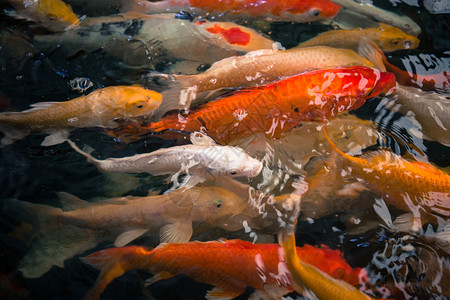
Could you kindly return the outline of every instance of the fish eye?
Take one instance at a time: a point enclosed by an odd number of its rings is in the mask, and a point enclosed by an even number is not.
[[[56,16],[52,14],[50,14],[49,16],[48,14],[48,19],[51,21],[56,20]]]
[[[228,175],[234,176],[238,174],[239,173],[235,170],[230,170],[232,171],[228,171]]]
[[[216,208],[221,208],[223,205],[223,201],[218,199],[219,200],[216,200],[215,199],[214,204]]]
[[[140,109],[141,108],[143,108],[143,105],[142,104],[140,105],[135,106]]]
[[[398,41],[397,41],[392,42],[396,45],[400,42]]]
[[[317,9],[314,9],[310,11],[310,14],[315,17],[319,16],[321,14],[321,10]]]

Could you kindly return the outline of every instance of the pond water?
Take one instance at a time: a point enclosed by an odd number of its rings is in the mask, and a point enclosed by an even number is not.
[[[24,213],[4,208],[11,199],[61,208],[57,192],[65,192],[90,202],[115,197],[157,195],[168,191],[172,186],[171,176],[128,173],[104,173],[65,143],[47,147],[41,146],[45,134],[32,134],[0,149],[0,199],[2,206],[0,245],[0,299],[82,299],[95,283],[98,271],[81,262],[79,258],[114,245],[114,238],[97,238],[91,246],[76,252],[60,266],[55,266],[37,278],[25,278],[18,269],[25,255],[37,247],[42,247],[38,260],[57,254],[62,246],[51,239],[80,237],[42,223],[42,210]],[[450,248],[448,219],[449,195],[448,178],[442,189],[445,211],[433,220],[424,222],[416,232],[399,220],[408,212],[390,204],[383,193],[368,189],[351,191],[352,196],[340,190],[349,182],[342,176],[337,176],[331,181],[322,181],[301,200],[301,209],[295,233],[297,245],[327,246],[341,251],[350,267],[365,269],[370,282],[357,287],[376,298],[415,299],[447,299],[450,295]],[[117,27],[130,29],[127,33],[116,33],[114,25],[103,25],[86,35],[80,33],[57,40],[51,38],[54,34],[34,23],[0,14],[0,112],[24,111],[37,102],[67,101],[109,86],[137,84],[162,93],[169,87],[157,74],[174,72],[190,74],[207,70],[216,57],[212,54],[188,65],[173,53],[157,52],[158,58],[151,56],[152,46],[164,49],[163,42],[136,43],[135,36],[143,33],[133,29],[134,23],[120,23]],[[439,13],[427,11],[432,3],[445,5],[445,1],[372,1],[377,7],[409,17],[421,27],[419,47],[386,53],[388,62],[404,71],[430,77],[436,75],[431,90],[426,91],[441,100],[441,104],[426,104],[427,94],[420,94],[421,106],[409,106],[395,101],[395,95],[368,99],[360,108],[341,115],[329,124],[330,135],[338,147],[355,156],[383,149],[409,160],[426,163],[448,174],[450,164],[448,122],[448,108],[450,60],[450,19],[444,9]],[[249,134],[243,139],[231,141],[230,145],[242,147],[251,156],[260,160],[263,166],[260,174],[254,178],[237,177],[236,194],[243,185],[263,195],[265,199],[295,193],[297,187],[307,180],[332,156],[319,122],[304,122],[299,127],[282,134],[282,138],[272,138],[262,134]],[[251,198],[247,204],[260,213],[242,216],[237,230],[227,230],[204,221],[194,224],[193,240],[208,241],[222,238],[271,243],[277,243],[277,233],[295,212]],[[211,286],[181,275],[145,287],[144,283],[152,274],[143,271],[133,270],[111,282],[100,299],[203,299]],[[107,134],[102,127],[85,127],[71,131],[69,138],[86,151],[92,147],[94,158],[124,157],[190,143],[187,134],[147,134],[129,142]],[[321,23],[270,22],[260,19],[235,18],[238,24],[253,28],[262,35],[286,48],[291,48],[334,27]],[[72,7],[77,15],[102,16],[108,24],[108,16],[118,12],[114,4],[92,7],[73,0]],[[131,244],[155,247],[160,243],[157,233],[138,237]],[[178,53],[198,53],[195,45],[184,43]],[[191,14],[179,13],[175,17],[191,24]],[[255,289],[248,287],[237,299],[247,299]],[[284,298],[303,299],[298,293],[290,292]],[[161,30],[154,39],[173,33]],[[7,2],[1,4],[3,9],[12,10]],[[221,180],[216,178],[207,184],[220,184]],[[430,113],[440,106],[444,113]],[[416,79],[417,86],[423,85],[423,79]],[[218,260],[217,265],[231,262]],[[416,109],[415,115],[407,111]],[[428,110],[424,117],[419,113]]]

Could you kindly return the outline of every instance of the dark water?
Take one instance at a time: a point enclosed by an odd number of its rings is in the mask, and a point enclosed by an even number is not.
[[[300,220],[296,230],[297,245],[327,245],[334,249],[340,249],[351,267],[365,267],[374,285],[370,288],[372,296],[385,297],[385,287],[397,286],[401,290],[387,297],[402,299],[445,299],[450,295],[449,262],[449,246],[435,240],[432,234],[427,236],[389,230],[379,218],[374,220],[373,201],[379,196],[364,192],[351,206],[345,209],[341,207],[311,222]],[[27,48],[26,44],[36,34],[45,34],[45,30],[32,28],[30,23],[0,15],[0,34],[12,37],[2,45],[0,53],[0,108],[4,111],[19,111],[27,109],[30,104],[42,101],[65,101],[81,95],[70,86],[70,80],[82,77],[93,83],[86,93],[102,87],[138,83],[157,90],[164,89],[145,75],[150,71],[163,71],[164,64],[153,70],[142,68],[129,69],[119,59],[107,56],[107,48],[91,52],[81,50],[70,56],[56,48],[48,49]],[[64,191],[85,199],[126,195],[144,196],[150,188],[163,193],[169,186],[163,176],[140,175],[113,180],[72,150],[67,143],[49,147],[40,146],[43,135],[31,135],[0,150],[0,200],[11,198],[60,207],[56,192]],[[0,274],[7,279],[0,280],[0,299],[81,299],[93,285],[98,275],[97,271],[81,263],[77,256],[64,262],[64,268],[54,267],[42,277],[35,279],[24,279],[17,270],[17,265],[30,246],[10,235],[18,223],[15,216],[7,215],[0,218]],[[389,61],[402,69],[432,73],[450,70],[450,20],[447,14],[430,14],[424,7],[422,2],[374,1],[376,5],[395,12],[407,15],[420,25],[422,32],[419,36],[421,43],[417,49],[399,51],[387,54]],[[374,150],[379,146],[391,149],[394,153],[429,162],[446,169],[450,164],[449,148],[437,142],[414,137],[410,132],[418,126],[400,113],[387,109],[383,99],[373,99],[351,114],[363,120],[375,121],[383,139],[367,149]],[[110,283],[101,299],[203,299],[208,286],[181,275],[144,288],[144,282],[150,275],[144,272],[132,271]],[[97,158],[129,156],[179,144],[179,141],[162,139],[154,137],[128,144],[117,143],[99,129],[88,128],[72,131],[71,137],[93,147]],[[257,28],[264,34],[288,48],[331,28],[327,25],[274,22]],[[223,233],[223,237],[252,240],[248,233],[241,232]],[[267,163],[264,168],[272,170],[282,178],[285,167]],[[249,182],[254,188],[268,187],[259,177]],[[85,252],[81,256],[112,245],[112,240]],[[213,232],[201,236],[204,240],[221,238],[220,234]],[[284,191],[281,183],[266,189],[274,193]],[[74,6],[76,13],[89,14],[88,8]],[[154,241],[142,238],[133,243],[154,245]],[[425,224],[422,231],[433,232],[436,226]],[[237,299],[247,299],[253,290],[249,289]],[[392,216],[402,215],[396,208],[389,208]],[[301,298],[296,293],[284,297]],[[104,13],[116,12],[113,8]]]

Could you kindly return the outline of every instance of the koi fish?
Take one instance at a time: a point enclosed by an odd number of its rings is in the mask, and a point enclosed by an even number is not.
[[[234,223],[233,216],[238,215],[246,208],[247,200],[226,189],[219,186],[202,186],[187,190],[181,189],[168,194],[143,197],[134,197],[130,196],[108,199],[90,203],[66,193],[58,193],[64,209],[12,199],[5,202],[3,212],[13,212],[26,222],[30,222],[35,225],[38,235],[27,254],[22,259],[18,269],[22,271],[23,276],[29,278],[35,278],[39,277],[50,269],[52,265],[63,267],[64,260],[94,247],[101,241],[115,240],[115,246],[123,246],[147,233],[154,234],[159,232],[158,236],[162,242],[189,242],[195,228],[194,224],[200,224],[204,227],[218,227],[227,230],[239,230],[242,226],[242,222]]]
[[[331,0],[334,2],[344,7],[344,8],[357,13],[364,16],[389,24],[398,28],[412,35],[417,36],[421,33],[421,27],[410,18],[404,15],[399,15],[395,13],[385,10],[375,6],[370,2],[367,1],[363,2],[358,2],[351,0]]]
[[[117,172],[140,173],[146,172],[153,175],[186,173],[189,174],[190,185],[202,182],[210,175],[216,178],[222,176],[230,176],[234,177],[241,176],[254,177],[258,175],[263,167],[260,161],[251,157],[239,147],[217,145],[213,140],[204,134],[199,132],[193,132],[191,136],[192,145],[175,146],[165,149],[161,149],[148,153],[135,155],[130,157],[118,158],[111,158],[104,160],[99,160],[84,152],[75,145],[72,141],[68,140],[73,149],[86,157],[88,161],[96,165],[100,172]]]
[[[88,95],[79,97],[68,101],[60,102],[42,102],[33,104],[31,109],[20,112],[6,112],[0,114],[0,130],[6,135],[1,141],[1,145],[6,145],[11,144],[17,140],[21,139],[31,133],[40,133],[49,134],[41,145],[46,146],[50,146],[64,142],[68,138],[70,129],[89,127],[116,127],[115,118],[132,118],[151,114],[154,109],[158,107],[162,100],[162,96],[159,93],[136,86],[113,86],[96,90]]]
[[[296,47],[326,46],[351,49],[357,51],[359,45],[365,38],[374,42],[385,52],[389,52],[406,49],[414,49],[418,47],[420,40],[414,36],[408,34],[397,28],[380,22],[379,27],[372,27],[363,29],[359,28],[351,29],[349,30],[341,29],[324,32],[313,38],[301,43]]]
[[[307,71],[357,65],[361,66],[374,67],[373,64],[353,51],[348,49],[339,49],[322,46],[302,48],[280,51],[282,50],[258,50],[247,53],[246,55],[229,57],[214,63],[208,70],[202,73],[194,75],[169,75],[174,79],[181,84],[184,90],[180,91],[187,97],[185,98],[179,96],[180,90],[172,91],[163,91],[164,101],[157,110],[154,115],[162,115],[169,110],[189,108],[190,100],[194,100],[197,93],[219,89],[240,87],[259,86],[287,77],[299,74]],[[175,95],[166,97],[170,93],[176,94]]]
[[[447,220],[450,216],[450,176],[437,168],[425,162],[411,161],[406,160],[390,151],[382,150],[366,153],[358,157],[351,156],[338,149],[330,139],[324,126],[324,132],[326,133],[329,144],[333,152],[329,163],[341,176],[348,177],[357,177],[358,181],[371,190],[382,194],[386,202],[402,210],[411,212],[413,216],[412,220],[413,224],[412,230],[417,231],[421,228],[423,221],[435,221],[436,217],[441,217]],[[321,175],[328,172],[323,170]]]
[[[122,60],[131,67],[140,67],[154,69],[161,64],[170,62],[176,65],[171,67],[172,72],[181,71],[191,73],[198,73],[197,69],[201,64],[210,65],[219,60],[234,55],[240,55],[247,52],[260,49],[272,49],[274,41],[264,37],[253,29],[227,22],[193,22],[189,20],[177,19],[172,14],[148,15],[130,12],[114,16],[85,19],[79,29],[66,31],[62,33],[34,37],[34,46],[43,49],[53,49],[55,45],[59,45],[58,49],[70,56],[81,50],[94,51],[101,49],[108,55]],[[180,61],[187,66],[182,69],[177,69],[176,61]]]
[[[345,67],[347,68],[328,69],[313,71],[290,77],[261,87],[244,89],[231,95],[200,106],[184,116],[177,113],[168,113],[158,122],[140,125],[136,123],[130,123],[110,133],[120,140],[125,141],[136,139],[136,135],[151,132],[161,132],[169,129],[190,132],[202,130],[217,141],[226,145],[233,140],[246,137],[256,132],[264,133],[271,138],[278,138],[295,127],[301,122],[328,120],[345,111],[358,108],[363,105],[366,99],[380,95],[391,93],[395,85],[395,79],[392,74],[365,67]]]
[[[32,1],[22,0],[7,0],[15,9],[19,15],[37,23],[38,25],[42,25],[52,31],[61,31],[78,26],[80,22],[78,18],[72,10],[71,6],[60,0],[36,0]]]
[[[283,295],[293,290],[291,275],[280,253],[281,248],[276,244],[253,244],[247,241],[223,239],[219,241],[201,242],[193,242],[181,244],[162,244],[153,250],[138,246],[131,246],[120,248],[111,248],[93,253],[81,259],[86,263],[100,270],[100,274],[94,287],[84,299],[98,299],[105,288],[111,281],[128,271],[135,269],[149,271],[155,275],[147,282],[151,284],[181,274],[188,276],[199,282],[213,285],[214,289],[207,292],[206,299],[232,299],[245,292],[247,286],[255,288],[260,295],[274,299],[278,299]],[[359,284],[358,276],[365,271],[359,268],[352,269],[342,258],[339,251],[326,248],[316,248],[309,245],[295,248],[299,256],[332,276],[348,281],[352,284]]]
[[[342,7],[328,0],[288,0],[278,1],[274,0],[262,1],[249,0],[243,1],[236,0],[228,1],[181,0],[152,2],[148,1],[135,0],[129,1],[123,5],[125,9],[154,14],[156,13],[177,12],[184,10],[188,10],[198,14],[203,14],[206,12],[210,14],[225,15],[225,17],[254,18],[268,18],[272,20],[279,21],[310,22],[325,21],[334,18]]]
[[[329,299],[375,299],[360,291],[345,281],[334,278],[321,270],[312,264],[305,261],[297,253],[295,243],[295,236],[292,234],[289,235],[285,234],[285,236],[281,235],[279,239],[284,251],[286,259],[286,263],[293,278],[293,286],[297,292],[312,291],[317,298],[322,300]]]

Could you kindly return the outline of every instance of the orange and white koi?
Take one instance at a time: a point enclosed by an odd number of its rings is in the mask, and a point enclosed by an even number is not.
[[[381,72],[375,69],[357,66],[342,68],[317,70],[286,78],[261,87],[244,89],[231,95],[200,106],[186,115],[175,113],[166,114],[160,121],[142,125],[128,122],[127,126],[122,126],[110,134],[123,141],[139,138],[137,135],[168,130],[192,132],[197,131],[203,131],[220,143],[227,144],[231,141],[247,137],[256,132],[261,132],[272,138],[278,138],[302,122],[313,121],[322,121],[334,118],[339,113],[358,108],[364,104],[366,99],[383,94],[391,93],[395,88],[395,79],[392,74]]]

